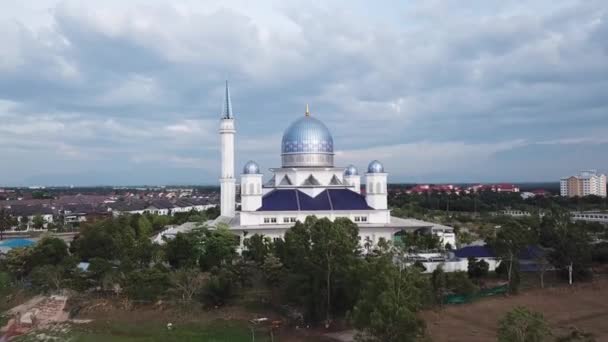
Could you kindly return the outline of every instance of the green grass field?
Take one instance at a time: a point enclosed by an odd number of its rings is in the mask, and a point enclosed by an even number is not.
[[[173,329],[169,331],[166,326],[158,323],[145,323],[135,324],[115,322],[96,322],[79,325],[74,324],[67,327],[67,332],[60,329],[55,329],[51,331],[41,331],[14,339],[18,342],[41,341],[40,335],[48,336],[51,341],[53,337],[57,340],[75,342],[103,342],[107,341],[126,342],[136,342],[187,341],[226,342],[247,342],[252,340],[252,334],[246,322],[236,321],[217,320],[206,324],[174,324]],[[269,334],[259,329],[255,334],[255,341],[263,342],[270,341]]]

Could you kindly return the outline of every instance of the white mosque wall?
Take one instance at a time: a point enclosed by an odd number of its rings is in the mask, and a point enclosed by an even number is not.
[[[360,194],[361,190],[361,176],[357,175],[353,175],[349,176],[344,176],[344,180],[345,184],[352,186],[351,190],[355,191],[355,192]]]
[[[364,248],[367,240],[371,241],[373,246],[377,245],[381,238],[387,241],[392,241],[393,235],[395,232],[394,228],[384,227],[359,227],[359,232],[360,248]],[[281,227],[283,228],[274,228],[270,227],[266,228],[258,228],[247,230],[246,226],[238,228],[232,231],[240,237],[240,248],[242,251],[244,239],[248,238],[256,234],[272,239],[270,240],[279,239],[284,239],[284,235],[289,228]]]
[[[312,188],[299,188],[298,190],[313,198],[319,195],[319,194],[328,189],[325,187],[318,187],[314,188],[310,187]]]
[[[390,210],[372,210],[374,211],[370,211],[369,217],[368,219],[369,223],[378,224],[385,224],[390,223]]]
[[[440,261],[436,262],[422,262],[426,269],[423,273],[431,273],[439,267],[441,266],[444,272],[468,271],[468,259],[464,258],[460,258],[455,260]],[[500,261],[495,258],[478,258],[477,260],[481,259],[487,262],[489,266],[489,271],[493,272],[500,263]],[[411,265],[414,263],[410,263],[407,265]]]
[[[392,241],[395,230],[394,228],[386,227],[359,227],[360,243],[363,248],[367,240],[370,240],[375,247],[382,238],[386,241]]]
[[[240,225],[245,227],[248,226],[261,226],[265,225],[269,226],[276,225],[293,224],[297,221],[304,222],[307,216],[314,215],[318,218],[327,218],[332,221],[338,218],[348,218],[355,223],[368,224],[386,224],[390,222],[390,210],[369,210],[343,211],[336,210],[332,211],[317,211],[313,212],[291,211],[264,211],[246,212],[242,211],[240,215]]]

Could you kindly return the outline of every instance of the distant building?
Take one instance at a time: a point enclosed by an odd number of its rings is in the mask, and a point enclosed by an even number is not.
[[[50,207],[39,205],[12,205],[6,207],[8,213],[16,219],[17,225],[13,227],[13,230],[43,230],[47,228],[49,223],[53,223],[53,212]],[[34,217],[39,216],[43,219],[43,226],[40,228],[34,226]]]
[[[585,211],[581,212],[571,212],[572,218],[573,220],[578,221],[597,222],[605,224],[608,224],[608,212],[594,211]]]
[[[597,174],[597,170],[585,170],[576,175],[565,177],[560,180],[560,195],[566,197],[581,197],[590,195],[594,195],[602,197],[606,197],[606,174]]]
[[[410,189],[405,192],[411,194],[420,194],[433,192],[446,193],[458,193],[461,191],[460,187],[449,184],[441,184],[435,185],[423,184],[419,184]]]

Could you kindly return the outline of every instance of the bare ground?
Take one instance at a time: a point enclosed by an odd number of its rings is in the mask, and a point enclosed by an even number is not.
[[[591,283],[586,283],[569,287],[565,286],[553,288],[530,290],[515,296],[482,299],[473,303],[446,307],[441,310],[426,311],[421,313],[427,324],[427,331],[433,341],[491,341],[496,339],[498,322],[504,314],[517,306],[524,306],[535,311],[542,312],[557,336],[565,334],[573,328],[590,333],[599,341],[608,341],[608,280],[599,280]]]

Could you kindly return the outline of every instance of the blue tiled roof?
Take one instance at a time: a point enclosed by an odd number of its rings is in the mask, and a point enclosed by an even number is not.
[[[467,258],[471,257],[476,258],[491,258],[496,257],[494,253],[489,247],[485,246],[467,246],[454,251],[455,256],[459,258]]]
[[[334,211],[335,210],[367,210],[372,208],[368,206],[365,197],[353,191],[345,189],[329,189],[328,191],[330,196]]]
[[[292,189],[287,189],[285,190],[275,190],[265,195],[262,199],[262,205],[257,211],[295,211],[299,210],[298,199],[296,195],[296,191]]]
[[[347,189],[329,189],[323,191],[313,198],[303,192],[296,189],[277,189],[265,195],[262,199],[262,206],[257,211],[317,211],[340,210],[369,210],[373,208],[368,206],[364,196]]]

